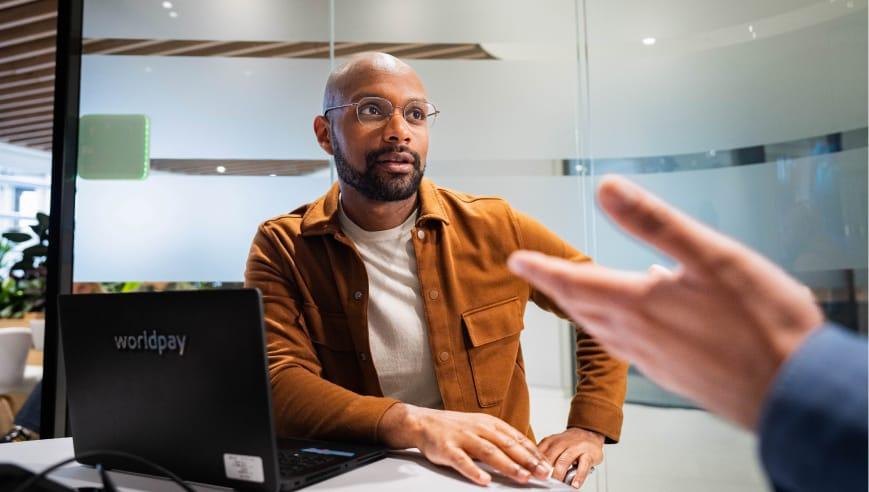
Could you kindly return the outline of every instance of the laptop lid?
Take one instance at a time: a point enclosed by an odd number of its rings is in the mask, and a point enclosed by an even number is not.
[[[265,348],[261,297],[255,289],[145,293],[60,295],[60,327],[67,379],[70,426],[76,454],[97,450],[120,450],[152,460],[188,480],[222,485],[244,490],[277,490],[279,484]],[[145,473],[155,472],[136,463],[116,458],[80,460],[87,464],[100,463],[107,467]]]

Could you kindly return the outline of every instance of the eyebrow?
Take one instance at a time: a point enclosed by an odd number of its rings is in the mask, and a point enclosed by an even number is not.
[[[375,93],[367,93],[356,94],[348,100],[353,103],[357,102],[363,98],[368,97],[377,97],[383,99],[390,100],[381,94]],[[416,101],[429,102],[427,98],[423,97],[411,97],[406,99],[404,103],[412,101]],[[402,106],[400,103],[398,106]]]

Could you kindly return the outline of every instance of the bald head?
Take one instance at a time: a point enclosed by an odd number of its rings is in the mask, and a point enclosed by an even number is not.
[[[348,96],[355,88],[380,76],[401,76],[413,78],[422,86],[421,82],[414,69],[404,62],[394,56],[380,52],[365,52],[354,55],[347,61],[333,70],[330,74],[326,84],[323,103],[323,109],[345,103]]]

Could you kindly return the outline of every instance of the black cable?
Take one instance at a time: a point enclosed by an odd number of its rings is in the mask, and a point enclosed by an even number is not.
[[[196,492],[179,477],[169,470],[149,460],[127,452],[106,450],[95,450],[82,453],[73,457],[54,464],[45,469],[27,480],[12,492],[24,492],[50,473],[67,464],[81,458],[86,458],[108,456],[128,459],[151,468],[168,478],[181,487],[186,492]]]
[[[102,492],[118,492],[116,487],[105,469],[101,464],[97,464],[96,468],[100,475],[103,485]]]

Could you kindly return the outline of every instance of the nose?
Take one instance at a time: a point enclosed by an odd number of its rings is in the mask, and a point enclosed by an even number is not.
[[[412,134],[408,124],[404,117],[400,108],[395,108],[392,115],[387,121],[383,131],[383,140],[390,143],[395,143],[406,144],[410,143]]]

